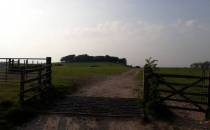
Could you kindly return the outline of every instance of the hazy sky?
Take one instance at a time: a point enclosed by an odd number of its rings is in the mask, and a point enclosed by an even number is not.
[[[107,54],[122,57],[127,57],[129,64],[139,65],[143,65],[145,58],[152,56],[159,60],[159,66],[187,66],[193,62],[210,60],[210,0],[0,0],[0,57],[41,57],[52,56],[54,61],[58,61],[63,56],[70,54],[78,54],[103,55]]]

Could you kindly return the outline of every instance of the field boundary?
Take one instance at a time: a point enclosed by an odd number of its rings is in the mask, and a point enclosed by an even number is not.
[[[23,67],[20,69],[21,73],[20,72],[21,77],[20,82],[20,102],[22,103],[33,98],[33,97],[40,96],[43,94],[45,88],[48,87],[52,87],[52,79],[51,75],[52,73],[51,66],[52,68],[51,59],[52,58],[48,57],[46,59],[46,64],[32,68],[26,69],[28,68]],[[29,88],[27,88],[27,85],[34,82],[38,82],[36,84]],[[33,73],[37,73],[37,76],[30,78],[31,77],[27,76]],[[27,93],[31,93],[29,92],[34,92],[34,94],[29,97],[25,96]]]
[[[164,103],[168,108],[177,109],[192,111],[202,112],[206,114],[206,118],[209,118],[210,110],[210,75],[209,77],[201,76],[183,75],[167,74],[153,72],[145,71],[144,74],[144,100],[146,103],[149,102],[154,99],[157,101],[155,102]],[[183,103],[187,103],[191,105],[191,107],[167,104],[168,100],[170,102]],[[175,79],[184,79],[188,81],[193,81],[189,83],[179,83],[172,81],[168,81],[168,79]],[[198,87],[200,91],[197,91],[191,92],[188,90],[193,88],[198,89]],[[199,97],[202,101],[195,100]],[[204,83],[208,80],[208,85]]]
[[[45,90],[45,88],[52,87],[52,68],[51,57],[47,57],[45,58],[0,58],[0,82],[6,85],[13,85],[13,81],[15,81],[16,88],[17,87],[19,87],[19,100],[21,104],[30,99],[37,96],[41,96],[42,94]]]

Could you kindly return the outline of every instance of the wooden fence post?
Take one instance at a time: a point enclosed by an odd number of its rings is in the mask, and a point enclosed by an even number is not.
[[[19,94],[20,98],[19,96],[20,103],[23,103],[24,101],[24,89],[25,85],[24,87],[25,83],[24,84],[25,80],[25,68],[23,67],[21,67],[21,75],[20,79],[21,77],[20,82],[20,93]]]
[[[18,67],[20,67],[20,59],[18,59]]]
[[[12,67],[14,67],[14,63],[15,65],[14,60],[14,59],[12,59]]]
[[[47,69],[46,70],[48,74],[47,75],[47,82],[49,85],[49,87],[52,87],[52,66],[51,57],[47,57],[46,60]]]
[[[11,70],[12,62],[11,64],[12,60],[10,58],[9,60],[8,63],[9,61],[8,66],[8,70],[10,71]]]
[[[5,79],[7,82],[8,76],[7,77],[8,74],[8,59],[6,59],[6,63],[5,74]]]
[[[28,67],[28,59],[26,59],[26,67]]]
[[[210,72],[209,75],[209,79],[208,92],[208,106],[206,114],[206,119],[209,120],[210,118]]]
[[[42,69],[40,69],[38,73],[39,78],[38,82],[38,86],[39,92],[41,95],[42,87],[41,89],[42,85]]]

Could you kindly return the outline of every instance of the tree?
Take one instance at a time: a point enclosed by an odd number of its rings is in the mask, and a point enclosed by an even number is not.
[[[90,56],[86,54],[81,54],[83,55],[77,55],[79,56],[73,55],[69,55],[61,58],[61,61],[64,62],[109,62],[118,63],[122,64],[127,65],[127,61],[126,58],[121,58],[121,59],[117,57],[107,55],[105,56]]]
[[[69,55],[61,58],[61,62],[74,62],[75,60],[75,55]]]

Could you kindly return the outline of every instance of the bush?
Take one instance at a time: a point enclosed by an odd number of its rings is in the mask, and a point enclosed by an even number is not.
[[[146,102],[150,101],[151,102],[156,102],[154,101],[158,100],[159,95],[156,90],[158,86],[158,82],[157,77],[156,78],[153,74],[155,70],[156,71],[158,69],[157,67],[157,63],[156,65],[157,60],[153,60],[151,56],[149,59],[146,59],[146,63],[144,67],[145,81],[145,87],[147,87],[146,90],[147,88],[146,92],[147,90],[149,91],[145,93],[147,93],[147,100]]]
[[[160,95],[157,90],[159,85],[158,81],[158,77],[153,73],[158,70],[157,65],[157,60],[153,60],[151,57],[148,59],[146,59],[146,63],[144,67],[145,77],[145,81],[146,95],[144,101],[144,110],[146,118],[147,119],[148,119],[148,115],[152,115],[151,116],[156,118],[165,120],[170,121],[172,121],[174,116],[175,116],[167,107],[164,103],[160,101]]]

